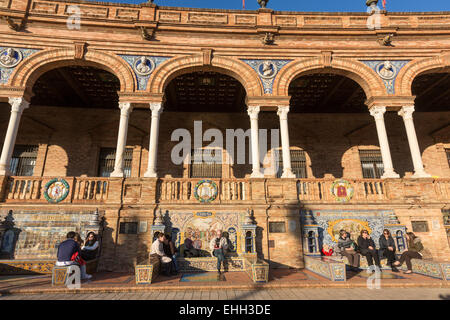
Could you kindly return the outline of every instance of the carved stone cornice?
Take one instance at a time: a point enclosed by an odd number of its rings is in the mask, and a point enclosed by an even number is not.
[[[396,111],[400,110],[403,106],[408,105],[414,105],[414,101],[416,97],[417,96],[373,96],[365,101],[365,103],[368,107],[370,109],[375,106],[385,106],[387,109],[387,111]]]

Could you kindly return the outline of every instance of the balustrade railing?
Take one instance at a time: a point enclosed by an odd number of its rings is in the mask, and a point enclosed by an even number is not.
[[[157,198],[161,201],[178,201],[182,202],[187,201],[198,202],[194,194],[196,185],[200,179],[175,179],[165,178],[159,180],[158,187]],[[217,192],[217,196],[216,200],[223,201],[244,201],[250,199],[249,182],[243,179],[212,179],[216,184],[218,189]]]
[[[299,200],[314,201],[331,201],[335,199],[331,189],[335,180],[321,179],[298,179],[296,185],[298,198]],[[351,184],[351,188],[353,188],[353,196],[350,198],[357,200],[387,200],[385,185],[382,179],[362,179],[360,180],[346,180]],[[347,188],[345,191],[347,195],[350,195],[351,191]]]
[[[76,178],[66,177],[64,179],[69,183],[70,187],[69,193],[65,201],[70,202],[101,202],[108,199],[109,182],[108,178],[88,178],[80,177]],[[44,190],[45,184],[53,178],[51,177],[32,177],[12,176],[8,178],[5,200],[10,201],[20,200],[39,201],[45,201]]]

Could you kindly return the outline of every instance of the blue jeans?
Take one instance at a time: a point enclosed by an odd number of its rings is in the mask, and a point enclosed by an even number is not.
[[[224,256],[223,249],[215,249],[213,253],[214,256],[217,257],[217,268],[219,272],[221,268],[221,263],[223,262],[225,258]]]
[[[172,257],[172,261],[174,268],[175,271],[178,272],[178,268],[176,255],[175,253]]]

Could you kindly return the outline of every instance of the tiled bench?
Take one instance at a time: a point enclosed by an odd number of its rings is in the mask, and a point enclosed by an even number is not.
[[[306,269],[324,277],[332,281],[346,281],[346,270],[345,263],[341,261],[335,260],[333,258],[323,257],[317,257],[305,256],[304,259]]]
[[[269,264],[266,262],[257,258],[256,255],[250,255],[252,256],[248,256],[244,257],[244,262],[245,270],[248,275],[253,281],[255,283],[267,283],[268,281],[269,269]]]
[[[217,257],[196,257],[194,258],[177,258],[177,262],[178,266],[180,272],[204,272],[217,271]],[[227,257],[223,263],[224,270],[228,272],[233,271],[244,271],[244,261],[243,257]]]
[[[24,260],[0,260],[0,275],[11,275],[34,274],[51,274],[55,263],[54,259],[28,259]]]
[[[412,259],[412,269],[413,273],[415,273],[443,280],[450,281],[450,262],[441,262],[430,260]],[[407,270],[406,264],[404,263],[401,268],[403,270]]]
[[[154,257],[150,257],[150,258],[136,265],[135,270],[135,278],[136,284],[151,284],[154,279],[159,275],[161,267],[160,259]]]

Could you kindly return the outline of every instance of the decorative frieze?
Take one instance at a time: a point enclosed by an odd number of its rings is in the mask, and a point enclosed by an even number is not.
[[[180,22],[181,20],[181,13],[177,12],[164,11],[160,11],[159,14],[159,21],[164,22]]]
[[[102,18],[106,18],[108,17],[109,9],[108,7],[98,7],[81,5],[77,4],[80,9],[82,18],[83,17]],[[64,12],[65,15],[69,15],[73,14],[68,9],[72,6],[70,5],[66,5]]]
[[[157,66],[170,58],[171,57],[148,56],[124,55],[120,55],[132,68],[136,76],[138,84],[138,90],[146,90],[148,80],[153,72]]]
[[[342,18],[324,17],[305,17],[304,20],[304,26],[314,26],[335,27],[342,27],[343,21],[342,23]]]
[[[36,13],[56,14],[58,9],[59,4],[58,3],[50,2],[38,2],[36,1],[32,3],[31,12]]]
[[[294,16],[276,16],[275,19],[275,24],[278,26],[297,26],[297,18]]]
[[[276,76],[281,69],[288,63],[293,60],[253,60],[241,59],[256,71],[263,84],[265,94],[272,94],[273,90],[273,83]]]
[[[188,22],[195,23],[217,24],[227,24],[228,22],[228,15],[223,14],[203,13],[189,13],[188,18]]]
[[[398,60],[394,61],[386,60],[372,60],[374,61],[366,60],[362,60],[362,62],[374,70],[383,81],[387,90],[388,94],[395,94],[395,81],[399,72],[410,60]]]
[[[19,63],[35,52],[40,51],[38,50],[32,49],[18,48],[0,47],[0,84],[6,84],[8,81],[12,73]]]
[[[120,8],[116,10],[116,14],[115,17],[119,19],[130,20],[139,20],[139,15],[140,11],[139,10],[121,9]]]
[[[257,17],[256,16],[244,15],[235,15],[235,24],[240,25],[256,25],[257,21]]]

